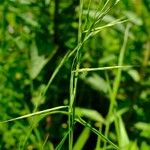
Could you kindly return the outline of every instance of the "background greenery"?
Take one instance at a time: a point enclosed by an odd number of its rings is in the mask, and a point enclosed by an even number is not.
[[[77,45],[86,35],[83,29],[87,30],[97,15],[101,14],[103,7],[108,1],[94,0],[84,0],[82,9],[82,1],[74,0],[1,0],[0,3],[0,101],[0,121],[6,120],[32,113],[38,111],[69,104],[70,102],[70,89],[69,91],[72,64],[76,57],[75,53],[58,69],[58,73],[51,84],[46,86],[53,73],[69,50],[73,50]],[[111,69],[107,71],[101,71],[85,72],[77,74],[78,81],[75,99],[75,114],[83,118],[114,143],[123,149],[136,150],[146,150],[150,149],[150,81],[150,62],[149,58],[150,54],[150,0],[120,0],[118,4],[114,6],[101,19],[95,27],[101,27],[121,18],[128,21],[102,29],[99,33],[94,35],[85,42],[80,51],[80,68],[97,68],[118,65],[118,61],[122,46],[124,42],[124,35],[128,26],[130,26],[127,44],[126,43],[124,58],[121,65],[132,65],[132,68],[123,68],[115,98],[111,91],[109,87],[114,88],[113,82],[117,77],[119,69]],[[61,113],[43,116],[39,115],[37,116],[5,123],[0,123],[0,149],[4,150],[11,149],[26,149],[30,150],[37,149],[54,149],[59,145],[64,150],[68,149],[68,141],[66,138],[63,145],[59,144],[68,131],[68,117]],[[90,130],[77,122],[74,127],[74,149],[95,149],[97,150],[109,148],[109,144],[105,143]],[[111,99],[113,95],[116,102],[110,115],[109,115]],[[78,27],[80,18],[82,14],[82,19],[81,28]],[[115,3],[115,0],[110,0],[108,7]],[[107,134],[107,126],[109,131]],[[82,36],[80,40],[80,33]]]

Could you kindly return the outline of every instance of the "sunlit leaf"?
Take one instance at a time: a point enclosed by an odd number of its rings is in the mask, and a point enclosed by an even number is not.
[[[136,141],[132,142],[130,142],[130,145],[128,149],[131,150],[139,150],[138,146]]]
[[[79,136],[76,142],[75,143],[74,148],[73,146],[73,150],[82,150],[88,139],[90,135],[90,129],[86,127],[85,127],[81,134]]]
[[[141,145],[140,150],[150,150],[150,145],[148,145],[144,140]]]
[[[55,49],[48,58],[44,58],[46,57],[43,55],[39,55],[37,47],[34,41],[31,46],[30,54],[31,58],[31,66],[30,75],[32,79],[35,79],[43,68],[52,57],[55,53],[56,51]]]
[[[119,139],[120,143],[120,147],[123,147],[121,148],[126,147],[127,147],[129,143],[129,140],[127,132],[125,128],[125,126],[121,117],[120,116],[118,120],[119,122],[119,127],[120,137],[120,141]]]
[[[102,140],[106,141],[107,142],[112,146],[114,146],[112,147],[116,149],[119,150],[119,147],[112,142],[100,132],[94,128],[88,123],[83,120],[84,119],[78,118],[75,120],[80,123],[91,130],[91,131],[102,138]]]
[[[101,114],[99,113],[95,110],[82,108],[77,107],[75,110],[77,116],[83,117],[83,116],[95,121],[103,123],[105,123],[105,121]]]
[[[101,92],[101,91],[105,93],[106,93],[108,89],[107,90],[107,85],[105,80],[101,77],[96,74],[91,74],[93,75],[85,78],[83,78],[84,82],[91,86],[92,88],[96,90]]]
[[[138,71],[134,69],[130,69],[128,72],[128,74],[132,77],[135,82],[139,82],[140,80],[140,76],[138,72],[136,72]]]
[[[129,11],[125,11],[124,13],[128,18],[129,20],[135,24],[140,26],[140,25],[144,24],[143,23],[140,17],[136,15],[136,13]]]
[[[4,123],[11,122],[13,121],[22,119],[27,118],[34,116],[45,114],[56,113],[54,112],[58,113],[62,113],[57,110],[68,108],[68,106],[59,106],[57,107],[56,107],[48,109],[41,111],[36,112],[25,115],[15,118],[3,121],[0,121],[0,123]],[[64,113],[66,112],[61,112]]]

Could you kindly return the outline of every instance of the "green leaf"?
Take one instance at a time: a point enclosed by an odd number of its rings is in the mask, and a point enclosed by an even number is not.
[[[113,61],[117,58],[116,57],[114,54],[110,54],[112,55],[109,55],[100,59],[99,62],[100,65],[108,63]]]
[[[98,71],[110,70],[115,69],[121,69],[133,67],[134,66],[129,65],[125,66],[119,65],[117,66],[111,66],[105,67],[91,68],[81,68],[77,70],[73,70],[72,72],[85,72]]]
[[[137,70],[131,69],[128,71],[128,74],[132,77],[135,82],[139,82],[140,80],[140,76]]]
[[[143,122],[139,122],[135,124],[135,127],[140,130],[144,130],[148,132],[150,132],[150,124],[148,123]]]
[[[143,142],[142,143],[140,149],[141,150],[150,150],[150,145],[148,145],[145,141]]]
[[[57,112],[55,113],[60,112],[57,110],[68,108],[68,106],[59,106],[57,107],[52,108],[48,109],[45,109],[45,110],[32,113],[25,115],[15,118],[4,121],[0,121],[0,123],[5,123],[13,121],[22,119],[27,118],[34,116],[45,114],[49,113],[48,114],[54,113]]]
[[[32,79],[35,79],[43,68],[47,63],[53,56],[56,52],[56,50],[54,50],[48,58],[44,58],[46,57],[44,55],[40,55],[38,54],[38,50],[36,45],[34,41],[31,46],[30,54],[31,58],[31,64],[30,75]]]
[[[23,14],[22,14],[18,16],[22,19],[28,24],[34,27],[38,28],[39,26],[38,22],[34,20],[33,21],[33,17],[32,19],[29,15]]]
[[[92,76],[84,78],[83,79],[85,82],[86,83],[92,87],[94,89],[101,92],[101,91],[105,93],[107,92],[108,88],[106,83],[104,79],[98,75],[96,74],[92,74]]]
[[[105,121],[101,114],[99,113],[95,110],[82,108],[77,107],[76,109],[75,107],[75,112],[77,116],[83,117],[83,116],[88,118],[89,119],[93,120],[98,122],[105,123]]]
[[[47,62],[47,59],[43,56],[39,56],[37,47],[34,41],[31,46],[31,52],[30,50],[31,60],[31,73],[30,74],[32,79],[36,78],[37,76],[40,72]]]
[[[111,123],[115,120],[115,118],[120,116],[127,112],[129,109],[130,108],[123,108],[119,110],[114,114],[116,115],[112,115],[109,120],[110,124]]]
[[[138,146],[136,141],[132,142],[130,142],[130,145],[128,149],[131,150],[139,150]]]
[[[135,124],[135,126],[137,129],[142,131],[140,134],[141,136],[149,139],[150,135],[150,124],[149,123],[139,122]]]
[[[129,144],[129,139],[126,131],[125,126],[121,117],[120,115],[118,122],[119,120],[119,131],[120,135],[119,140],[120,144],[119,142],[119,146],[126,149],[126,148]]]
[[[84,129],[78,138],[73,148],[73,150],[82,150],[88,139],[90,135],[90,129],[86,127]]]
[[[129,11],[124,11],[124,13],[130,21],[137,25],[141,26],[143,23],[142,19],[138,16],[136,16],[138,15],[133,12]]]
[[[105,136],[100,132],[94,128],[88,123],[83,120],[83,119],[79,117],[80,118],[78,118],[75,120],[84,126],[88,128],[94,133],[102,138],[102,140],[106,141],[107,142],[112,146],[114,146],[112,147],[116,149],[119,150],[119,147],[116,145]]]
[[[66,139],[69,134],[70,130],[64,135],[64,136],[60,142],[55,149],[56,150],[61,150],[62,147]]]

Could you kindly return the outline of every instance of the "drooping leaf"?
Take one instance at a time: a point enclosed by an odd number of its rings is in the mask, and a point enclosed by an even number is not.
[[[30,75],[32,79],[35,79],[43,68],[52,57],[56,51],[55,49],[48,58],[44,58],[46,57],[43,55],[39,55],[37,47],[34,41],[31,46],[30,54],[31,58],[31,64]]]
[[[105,93],[107,92],[107,85],[104,79],[98,75],[97,74],[93,74],[93,75],[84,79],[84,81],[94,89],[101,92],[101,91]]]
[[[30,75],[32,79],[36,78],[37,76],[40,72],[47,62],[47,59],[43,56],[39,56],[38,51],[38,50],[35,43],[33,42],[31,46],[30,57],[31,55],[31,70]]]
[[[133,12],[129,11],[124,11],[124,13],[131,22],[135,24],[140,26],[141,25],[143,24],[142,19]]]
[[[140,76],[138,72],[136,72],[138,71],[134,69],[130,69],[128,72],[128,74],[132,77],[135,82],[139,82],[140,80]]]
[[[98,122],[105,123],[105,121],[101,114],[99,113],[95,110],[82,108],[77,107],[75,110],[76,115],[81,117],[85,116],[83,117],[87,117],[87,118]]]

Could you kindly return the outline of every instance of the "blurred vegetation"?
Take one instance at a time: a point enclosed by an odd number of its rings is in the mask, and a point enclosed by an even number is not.
[[[34,112],[51,108],[63,105],[68,105],[69,101],[69,88],[72,63],[76,56],[72,55],[64,64],[61,68],[46,92],[44,96],[40,96],[44,91],[51,76],[67,52],[74,49],[78,42],[78,20],[80,12],[79,1],[75,0],[70,1],[64,0],[1,0],[0,3],[0,100],[0,121],[6,120]],[[116,97],[117,103],[114,110],[110,127],[108,134],[105,133],[110,103],[109,86],[113,86],[114,81],[117,73],[117,69],[113,69],[106,71],[85,72],[79,73],[76,97],[76,114],[80,115],[109,139],[118,145],[130,150],[150,150],[150,67],[150,0],[120,0],[120,2],[111,9],[102,19],[97,25],[98,28],[121,18],[128,21],[105,28],[85,42],[81,50],[80,68],[97,68],[118,65],[118,60],[124,40],[124,36],[127,26],[130,26],[128,39],[124,56],[123,65],[131,65],[134,67],[122,69],[121,82]],[[68,131],[67,115],[61,114],[38,116],[6,123],[0,123],[0,149],[5,150],[27,149],[30,150],[36,149],[53,150],[61,141]],[[74,129],[74,150],[85,149],[93,149],[100,150],[100,147],[106,146],[104,141],[97,140],[97,135],[93,134],[89,129],[85,128],[81,124],[76,123]],[[82,16],[82,28],[87,29],[95,18],[95,14],[100,14],[102,8],[106,2],[105,0],[94,0],[90,2],[90,0],[84,0]],[[65,140],[62,150],[68,149],[68,140]],[[118,140],[117,132],[119,132],[122,140]],[[83,39],[85,33],[83,32]],[[88,9],[90,3],[90,9]]]

